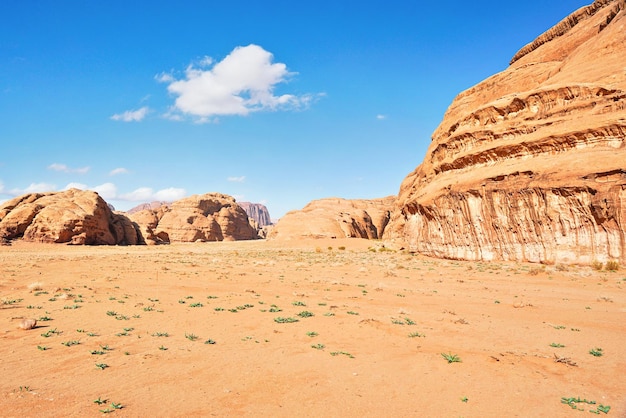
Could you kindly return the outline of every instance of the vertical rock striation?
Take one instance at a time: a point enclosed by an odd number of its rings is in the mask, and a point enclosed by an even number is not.
[[[424,162],[404,180],[385,238],[400,240],[412,250],[439,257],[474,260],[520,260],[551,263],[558,262],[585,263],[615,259],[626,265],[626,0],[598,0],[591,5],[578,10],[517,53],[506,70],[457,95],[434,134]]]

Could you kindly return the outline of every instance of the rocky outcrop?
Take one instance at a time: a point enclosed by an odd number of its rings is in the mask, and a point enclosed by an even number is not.
[[[350,200],[338,198],[331,198],[312,201],[301,210],[291,211],[281,218],[268,235],[268,239],[295,239],[307,237],[320,238],[359,238],[376,239],[381,238],[384,230],[389,220],[391,211],[394,206],[394,196],[380,199],[364,200]]]
[[[242,202],[238,202],[239,206],[241,206],[247,214],[249,218],[253,219],[259,229],[272,224],[269,212],[266,206],[262,204],[258,203]]]
[[[132,222],[123,215],[112,212],[105,201],[96,192],[71,189],[63,192],[27,194],[5,202],[0,208],[0,236],[4,242],[20,238],[26,241],[49,243],[62,243],[96,245],[133,245],[143,243],[141,235]]]
[[[445,258],[477,260],[522,260],[551,263],[557,262],[586,263],[616,259],[626,264],[626,45],[626,9],[624,0],[600,0],[576,12],[517,53],[508,68],[460,94],[452,103],[434,134],[424,162],[406,178],[401,186],[395,211],[384,238],[399,240],[414,251]]]
[[[235,201],[231,196],[215,193],[210,194],[196,195],[176,201],[168,205],[157,205],[155,209],[146,209],[129,215],[132,220],[138,224],[147,243],[152,244],[175,242],[215,241],[232,240],[248,240],[257,238],[257,232],[249,223],[247,214]]]

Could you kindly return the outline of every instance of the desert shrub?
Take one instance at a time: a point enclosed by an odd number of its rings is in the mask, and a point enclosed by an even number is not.
[[[609,260],[605,265],[605,269],[608,271],[615,271],[619,270],[619,264],[618,262],[614,260]]]
[[[594,270],[601,271],[603,268],[603,263],[599,261],[596,260],[592,262],[591,266]]]

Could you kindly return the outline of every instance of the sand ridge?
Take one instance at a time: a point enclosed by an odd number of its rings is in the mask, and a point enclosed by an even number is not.
[[[595,271],[589,267],[508,263],[482,263],[432,259],[399,251],[380,251],[381,244],[369,240],[326,240],[290,242],[264,241],[181,244],[152,247],[82,247],[20,243],[0,248],[0,348],[0,404],[3,416],[103,416],[137,417],[160,416],[449,416],[478,417],[527,416],[566,417],[575,412],[561,398],[582,398],[596,404],[572,403],[586,415],[600,406],[611,406],[608,416],[625,416],[625,340],[626,272]],[[17,328],[22,318],[38,318],[37,328],[25,331]],[[448,362],[442,354],[459,357],[460,362]],[[602,356],[592,356],[588,351],[600,348]]]

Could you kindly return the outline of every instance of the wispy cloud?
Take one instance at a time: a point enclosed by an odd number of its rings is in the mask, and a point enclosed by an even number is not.
[[[110,171],[109,174],[110,176],[114,176],[124,174],[128,174],[129,172],[129,170],[125,168],[121,167],[117,168],[116,168]]]
[[[150,107],[144,106],[139,109],[126,111],[122,113],[111,115],[110,119],[117,121],[130,122],[138,122],[143,120],[147,116],[150,111]]]
[[[227,178],[227,181],[232,182],[237,182],[241,183],[245,181],[246,177],[247,176],[232,176]]]
[[[24,194],[35,193],[50,192],[56,190],[56,185],[42,182],[43,183],[32,183],[24,189],[15,188],[10,190],[8,194],[15,196],[19,196]]]
[[[80,168],[71,168],[64,164],[56,163],[52,163],[54,164],[50,164],[47,168],[50,170],[59,172],[70,173],[85,174],[91,169],[88,166]]]
[[[387,116],[383,114],[378,114],[377,116],[376,114],[376,119],[379,120],[383,120],[387,119]]]
[[[198,64],[188,66],[183,79],[177,79],[170,73],[161,73],[154,78],[158,81],[168,84],[167,90],[176,97],[175,103],[164,116],[178,121],[184,116],[190,116],[198,123],[214,122],[216,116],[229,115],[247,115],[252,112],[268,110],[289,110],[307,108],[319,95],[297,95],[289,94],[275,95],[274,90],[277,85],[287,82],[295,73],[288,71],[285,63],[274,63],[272,54],[258,45],[238,46],[221,61],[215,63],[211,57],[203,57]]]
[[[152,188],[146,187],[142,187],[131,192],[119,195],[111,199],[118,200],[136,202],[161,201],[172,201],[182,199],[186,194],[185,189],[179,188],[170,188],[159,190],[155,192]]]

